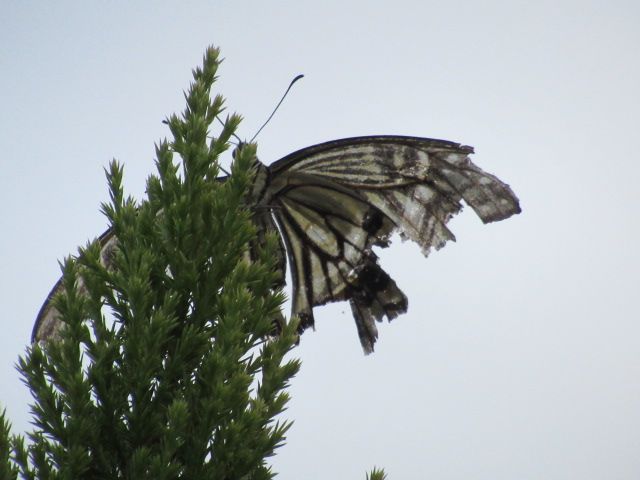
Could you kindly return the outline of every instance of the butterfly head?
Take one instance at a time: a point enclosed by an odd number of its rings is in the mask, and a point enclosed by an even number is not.
[[[247,143],[243,141],[239,141],[239,143],[235,147],[232,152],[232,159],[235,160],[238,158],[240,152],[247,144]]]

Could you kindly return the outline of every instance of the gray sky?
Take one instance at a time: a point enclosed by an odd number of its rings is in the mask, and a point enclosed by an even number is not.
[[[305,334],[296,352],[304,366],[294,381],[288,417],[296,422],[274,463],[281,479],[361,479],[373,465],[385,466],[392,479],[636,479],[640,477],[640,329],[635,305],[640,267],[637,181],[640,173],[635,144],[640,117],[640,4],[631,1],[343,2],[267,2],[195,1],[134,4],[101,2],[4,2],[0,16],[0,145],[2,152],[0,182],[0,302],[3,312],[0,346],[1,399],[19,432],[28,428],[28,394],[12,366],[28,341],[34,317],[59,273],[57,261],[106,228],[98,204],[108,198],[103,168],[113,156],[124,163],[127,192],[142,199],[146,175],[153,172],[153,144],[169,132],[160,120],[184,107],[182,93],[208,44],[220,46],[225,57],[218,87],[231,109],[245,116],[239,135],[249,139],[267,116],[294,74],[306,74],[258,140],[260,158],[267,164],[296,149],[340,137],[373,134],[404,134],[448,139],[476,146],[475,163],[509,183],[522,200],[523,215],[484,227],[469,208],[451,223],[459,241],[425,259],[414,245],[397,241],[382,255],[383,265],[409,297],[409,313],[382,327],[375,355],[363,357],[348,304],[317,309],[317,331]]]

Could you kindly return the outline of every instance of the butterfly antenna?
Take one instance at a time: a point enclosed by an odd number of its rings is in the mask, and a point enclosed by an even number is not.
[[[299,74],[292,80],[282,97],[268,118],[258,130],[255,135],[251,138],[250,143],[256,138],[261,131],[268,123],[274,115],[286,97],[288,93],[294,84],[294,83],[298,81],[305,76],[303,74]]]

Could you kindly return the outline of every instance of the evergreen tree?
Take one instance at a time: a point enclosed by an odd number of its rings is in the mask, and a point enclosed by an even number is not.
[[[291,422],[275,420],[288,403],[287,385],[299,368],[299,361],[284,358],[297,341],[295,320],[278,325],[278,334],[274,336],[274,319],[281,318],[282,292],[274,291],[276,239],[268,237],[254,261],[247,261],[247,246],[257,233],[243,204],[252,181],[255,145],[244,145],[237,150],[230,177],[220,183],[218,158],[227,148],[241,118],[228,115],[218,135],[211,139],[212,124],[223,112],[223,97],[210,95],[220,61],[218,49],[208,48],[186,96],[187,107],[180,117],[173,115],[167,121],[174,140],[161,142],[156,149],[157,174],[148,177],[146,201],[138,203],[122,192],[123,169],[114,160],[107,171],[111,201],[102,208],[118,240],[106,267],[98,240],[80,249],[78,257],[66,259],[62,267],[64,291],[53,300],[64,324],[61,338],[30,347],[18,366],[36,401],[32,407],[35,430],[28,434],[28,443],[20,436],[12,436],[4,412],[0,416],[0,479],[228,479],[269,479],[275,475],[265,461],[283,442]],[[383,472],[374,470],[368,479],[384,479]]]
[[[20,437],[9,441],[8,424],[3,420],[0,443],[3,477],[83,479],[108,478],[155,479],[172,478],[265,479],[273,476],[265,461],[282,442],[290,423],[274,420],[288,402],[285,388],[299,366],[297,361],[283,358],[296,342],[295,323],[284,324],[280,336],[270,336],[284,296],[274,290],[273,239],[267,242],[257,262],[247,262],[244,253],[255,232],[243,202],[252,178],[255,147],[247,144],[236,153],[232,174],[226,182],[218,182],[218,160],[241,118],[229,115],[218,137],[208,139],[210,127],[223,110],[223,97],[209,97],[219,63],[219,51],[210,47],[205,54],[203,66],[195,70],[184,113],[167,120],[174,140],[161,142],[156,149],[158,174],[147,179],[147,201],[139,204],[123,195],[121,167],[113,161],[107,173],[112,201],[102,207],[118,239],[109,270],[102,264],[97,241],[83,248],[76,259],[68,258],[63,265],[64,293],[54,300],[66,327],[61,339],[32,347],[18,365],[36,399],[33,408],[36,430],[30,434],[28,448]],[[81,275],[85,288],[75,288]]]

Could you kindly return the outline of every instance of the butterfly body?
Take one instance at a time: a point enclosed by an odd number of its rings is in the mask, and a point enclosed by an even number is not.
[[[257,160],[254,180],[247,201],[258,230],[258,244],[266,232],[273,232],[280,237],[278,266],[281,286],[284,282],[287,258],[292,280],[292,314],[300,317],[302,330],[314,324],[313,307],[336,301],[349,300],[364,352],[371,352],[378,335],[375,323],[385,317],[390,320],[407,311],[408,299],[379,264],[373,247],[387,247],[394,232],[419,244],[425,255],[455,238],[446,225],[449,219],[461,210],[463,199],[485,223],[501,220],[520,212],[518,199],[506,184],[475,166],[468,158],[474,149],[452,142],[425,138],[397,136],[371,136],[335,140],[299,150],[267,166]],[[44,325],[55,323],[55,312],[48,306],[49,298],[37,318],[32,339],[43,340]]]

